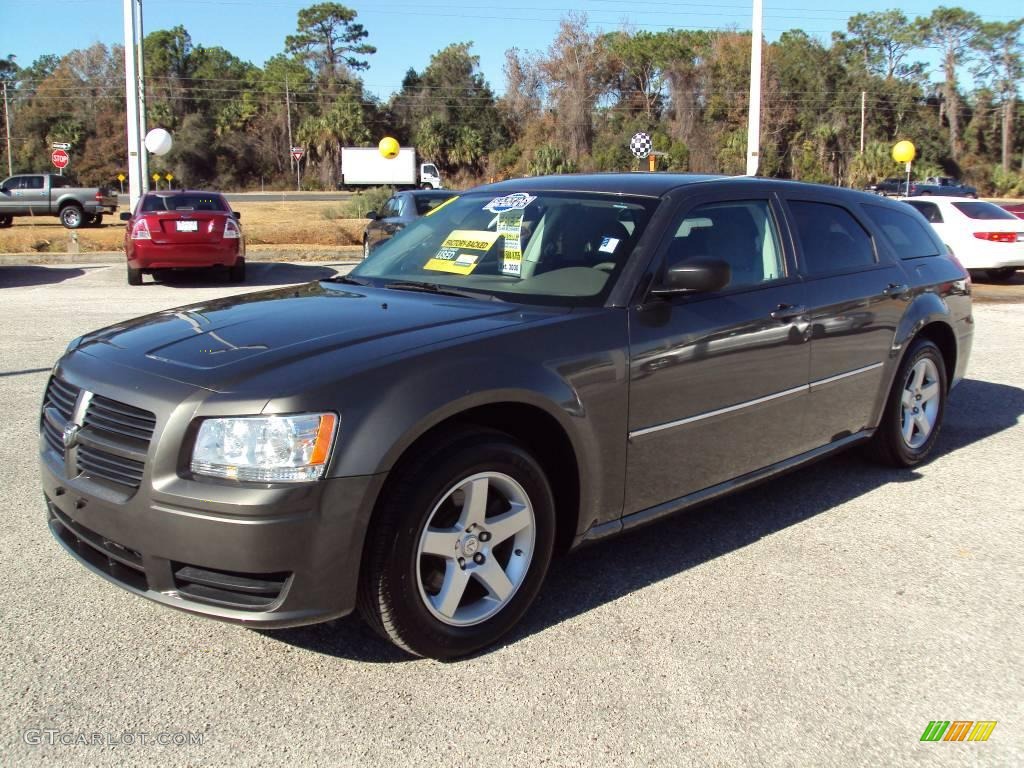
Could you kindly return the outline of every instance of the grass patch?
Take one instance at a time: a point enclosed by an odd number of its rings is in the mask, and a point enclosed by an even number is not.
[[[395,192],[394,187],[372,187],[364,191],[356,192],[342,208],[343,217],[358,219],[364,219],[369,211],[379,212],[387,201]]]

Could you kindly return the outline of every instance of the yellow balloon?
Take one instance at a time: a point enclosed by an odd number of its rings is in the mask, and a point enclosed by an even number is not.
[[[916,155],[916,149],[913,143],[907,140],[903,140],[894,145],[892,152],[892,157],[896,162],[903,163],[912,162]]]
[[[393,137],[384,137],[379,143],[378,147],[382,156],[388,159],[393,159],[398,156],[400,147],[398,142]]]

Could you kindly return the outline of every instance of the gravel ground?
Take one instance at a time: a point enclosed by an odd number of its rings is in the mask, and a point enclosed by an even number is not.
[[[936,459],[914,472],[890,472],[851,454],[556,562],[538,603],[506,644],[468,660],[449,664],[404,658],[353,618],[293,631],[255,632],[171,611],[122,591],[82,569],[52,541],[44,522],[36,459],[37,413],[48,370],[72,336],[125,317],[246,289],[186,279],[129,290],[121,268],[87,265],[0,267],[0,400],[6,407],[0,450],[5,492],[0,497],[0,580],[9,595],[0,606],[0,760],[2,765],[535,765],[793,766],[1024,765],[1024,522],[1024,478],[1022,474],[1024,391],[1024,305],[1002,302],[977,306],[977,335],[968,379],[953,393]],[[920,743],[929,720],[998,720],[986,743]],[[251,264],[252,285],[269,286],[315,279],[334,270],[331,264]],[[202,744],[153,745],[159,733],[201,734]],[[65,744],[95,735],[113,744]]]

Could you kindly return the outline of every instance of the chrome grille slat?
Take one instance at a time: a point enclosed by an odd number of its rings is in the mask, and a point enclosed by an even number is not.
[[[104,454],[100,452],[93,452],[86,449],[80,449],[78,453],[78,461],[79,469],[106,480],[137,488],[141,480],[143,472],[143,465],[133,462],[114,461],[110,454]]]

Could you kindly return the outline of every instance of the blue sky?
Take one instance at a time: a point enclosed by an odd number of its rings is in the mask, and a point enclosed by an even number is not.
[[[505,50],[513,46],[529,51],[546,49],[554,37],[560,17],[571,11],[585,12],[595,30],[610,31],[624,26],[655,31],[671,28],[750,28],[751,3],[740,0],[724,0],[716,4],[659,0],[521,0],[515,3],[460,3],[455,0],[349,2],[370,34],[368,41],[379,49],[363,78],[369,90],[384,99],[397,89],[408,66],[423,70],[432,53],[450,43],[472,41],[485,76],[499,94],[505,89],[502,71]],[[259,64],[283,50],[285,36],[295,32],[297,11],[314,3],[309,0],[144,0],[146,32],[183,24],[197,44],[222,46],[241,58]],[[0,55],[15,54],[23,67],[45,53],[61,54],[99,42],[110,44],[123,41],[122,0],[0,0]],[[938,3],[927,0],[905,0],[898,4],[881,0],[836,0],[827,4],[811,0],[764,0],[765,37],[774,41],[786,29],[801,28],[827,42],[832,31],[845,29],[846,20],[855,13],[898,7],[909,17],[928,14]],[[985,21],[1007,21],[1024,13],[1019,3],[973,0],[961,3],[947,2],[977,12]]]

